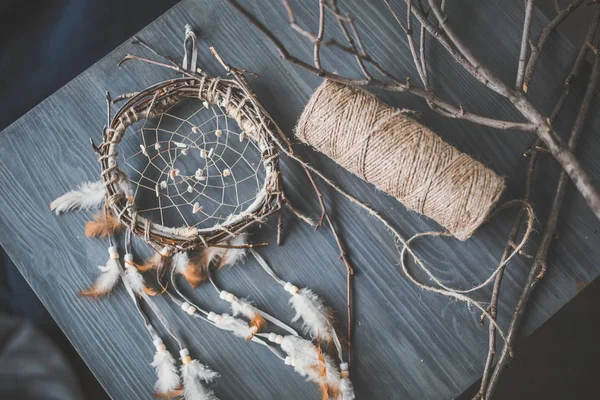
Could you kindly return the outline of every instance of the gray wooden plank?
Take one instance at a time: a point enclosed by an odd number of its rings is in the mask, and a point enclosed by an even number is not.
[[[140,64],[116,68],[117,61],[129,52],[143,53],[140,48],[126,42],[0,134],[0,217],[5,228],[0,232],[2,245],[112,397],[116,399],[147,398],[155,376],[149,365],[153,351],[125,292],[120,288],[107,300],[95,302],[77,298],[74,293],[90,284],[106,254],[106,242],[87,240],[82,232],[87,213],[73,213],[58,217],[48,211],[48,202],[81,181],[98,177],[98,168],[87,139],[99,137],[104,120],[104,90],[114,94],[133,91],[174,75],[164,70]],[[479,325],[477,311],[412,287],[398,269],[395,243],[381,226],[346,201],[325,188],[328,203],[358,272],[355,279],[356,315],[353,380],[360,398],[448,399],[456,396],[479,376],[485,357],[487,330]],[[206,48],[213,44],[230,63],[259,73],[262,78],[250,80],[259,98],[285,130],[289,132],[318,79],[279,61],[276,51],[224,3],[184,0],[139,34],[165,54],[180,56],[183,26],[190,22],[200,31],[201,65],[215,75],[222,72]],[[161,298],[158,302],[196,356],[222,373],[216,388],[221,399],[317,399],[317,390],[263,349],[188,319]],[[600,274],[598,224],[580,196],[570,191],[559,226],[560,236],[552,250],[550,269],[533,300],[524,333],[530,333],[577,293],[576,282],[589,282]],[[344,326],[345,272],[330,234],[324,229],[315,232],[286,214],[286,241],[280,248],[273,245],[261,252],[285,279],[311,287],[332,305]],[[526,161],[520,154],[535,139],[523,133],[493,131],[459,121],[449,121],[433,113],[419,100],[403,94],[381,96],[391,104],[421,111],[423,121],[446,140],[479,159],[507,178],[507,200],[522,193]],[[465,0],[451,2],[449,12],[459,32],[494,70],[510,81],[515,73],[522,14],[521,2],[487,0],[475,5]],[[448,284],[464,288],[487,277],[493,269],[512,222],[508,212],[481,228],[468,242],[434,240],[417,247],[433,271]],[[490,97],[481,86],[459,71],[431,39],[427,43],[435,89],[474,112],[506,118],[519,118],[504,100]],[[395,36],[394,23],[380,3],[353,2],[351,7],[376,58],[396,72],[413,71],[404,38]],[[356,179],[326,158],[303,149],[305,157],[354,194],[370,203],[407,235],[438,228],[434,223],[405,209],[400,203]],[[220,272],[218,278],[225,288],[254,298],[257,304],[285,319],[292,314],[281,293],[252,261],[245,265]],[[548,111],[560,89],[561,79],[576,51],[568,41],[556,34],[540,64],[530,95]],[[313,50],[287,27],[285,11],[265,0],[248,2],[274,28],[292,50],[309,59]],[[308,183],[293,163],[283,160],[288,195],[303,210],[316,214],[316,200],[306,196]],[[505,322],[526,274],[527,259],[517,260],[510,266],[500,304],[500,322]],[[546,212],[558,168],[552,160],[542,160],[537,175],[534,203],[541,219]],[[600,175],[599,138],[590,134],[600,127],[599,113],[593,111],[579,154],[594,177]],[[333,51],[327,55],[329,66],[343,73],[357,73],[351,60]],[[199,303],[224,311],[211,288],[203,287],[192,294]],[[296,5],[299,21],[310,24],[318,13],[313,5]],[[274,241],[273,221],[252,235],[255,240]],[[546,19],[539,12],[533,26],[538,33]],[[568,103],[566,115],[574,116],[575,104]],[[484,301],[488,294],[485,290],[476,297]]]

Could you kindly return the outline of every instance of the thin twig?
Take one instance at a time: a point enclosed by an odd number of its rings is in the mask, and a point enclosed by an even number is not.
[[[320,55],[320,49],[321,43],[323,39],[324,34],[325,26],[324,0],[319,0],[319,28],[317,36],[314,45],[314,59],[315,67],[321,70]]]
[[[527,0],[526,2],[524,24],[522,35],[520,52],[517,75],[516,80],[515,89],[519,90],[523,86],[523,82],[525,75],[525,65],[527,58],[531,25],[535,1],[536,0]]]
[[[576,77],[587,54],[589,47],[584,45],[580,49],[575,62],[569,74],[565,80],[561,94],[556,107],[554,109],[550,117],[550,121],[553,122],[561,111],[565,103],[569,93],[572,81]],[[584,43],[588,43],[592,42],[600,21],[600,6],[596,4],[592,18],[589,24]]]
[[[479,391],[473,400],[479,400],[484,398],[485,393],[492,370],[493,363],[496,352],[496,329],[494,325],[490,324],[488,330],[488,352],[483,372]],[[497,318],[498,306],[501,285],[506,265],[501,268],[496,276],[488,309],[493,318]],[[521,208],[516,218],[511,231],[508,242],[501,257],[500,264],[502,265],[510,253],[517,236],[521,228],[522,221],[525,214],[525,209]],[[534,150],[531,153],[528,168],[527,176],[523,201],[528,202],[530,196],[533,178],[533,174],[538,156],[538,152]],[[482,313],[481,322],[483,323],[485,317]]]
[[[353,38],[350,34],[346,25],[346,23],[350,23],[348,16],[340,18],[341,14],[338,7],[337,0],[331,0],[331,7],[328,7],[337,19],[338,24],[355,57],[355,58],[360,70],[367,80],[371,80],[372,78],[363,61],[367,56],[366,52],[359,53],[356,46]],[[380,71],[384,71],[381,68]]]
[[[517,89],[521,88],[526,94],[532,79],[535,68],[543,50],[552,32],[577,8],[583,3],[583,0],[575,0],[573,3],[559,12],[557,16],[549,23],[546,26],[542,31],[536,43],[531,46],[531,54],[524,72],[521,81],[517,80]]]
[[[408,42],[410,51],[413,58],[413,61],[416,68],[419,76],[424,85],[425,89],[429,87],[426,81],[425,75],[422,69],[422,64],[419,55],[417,54],[416,47],[414,43],[411,16],[412,18],[412,1],[408,0],[407,5],[406,27],[402,23],[397,13],[396,13],[389,0],[383,0],[392,15],[405,34]],[[421,40],[423,39],[421,36]]]

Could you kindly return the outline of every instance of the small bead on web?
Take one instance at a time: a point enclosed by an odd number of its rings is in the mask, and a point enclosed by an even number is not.
[[[136,208],[139,214],[161,225],[174,227],[185,226],[201,229],[222,225],[230,221],[233,217],[242,213],[254,202],[265,181],[265,173],[258,144],[248,138],[234,119],[227,115],[221,107],[195,99],[187,99],[177,103],[165,112],[132,126],[134,131],[125,135],[121,144],[121,165],[129,177]]]

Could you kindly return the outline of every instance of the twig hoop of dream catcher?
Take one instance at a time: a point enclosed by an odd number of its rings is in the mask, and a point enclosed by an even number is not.
[[[272,141],[268,118],[264,111],[253,102],[249,93],[234,80],[190,75],[185,77],[161,82],[140,92],[124,96],[128,100],[113,117],[104,133],[102,143],[96,148],[101,166],[106,195],[106,203],[116,217],[135,234],[142,237],[158,251],[167,248],[176,251],[190,250],[210,246],[224,246],[221,242],[280,210],[283,201],[277,147]],[[212,225],[196,226],[186,220],[178,226],[168,226],[164,220],[154,221],[144,215],[143,209],[137,207],[139,193],[128,190],[131,183],[145,188],[145,196],[153,188],[157,197],[161,197],[161,190],[168,190],[171,185],[175,187],[176,196],[183,197],[178,185],[186,185],[186,191],[202,193],[194,186],[209,178],[201,167],[194,174],[182,175],[175,166],[179,156],[193,157],[204,161],[207,170],[213,149],[199,148],[198,141],[188,140],[187,135],[195,134],[205,143],[207,134],[181,117],[182,122],[166,141],[158,142],[159,127],[155,128],[157,136],[154,146],[157,153],[168,152],[169,161],[160,156],[171,169],[161,171],[164,179],[155,181],[155,188],[130,179],[126,185],[121,183],[128,175],[123,166],[128,158],[119,160],[119,148],[134,124],[168,115],[173,118],[168,112],[182,103],[193,100],[202,103],[199,109],[212,110],[215,116],[221,111],[221,116],[235,121],[240,131],[234,135],[239,142],[248,141],[253,145],[258,156],[255,176],[258,186],[254,194],[247,199],[239,200],[231,214],[213,218]],[[224,179],[233,173],[228,169],[220,169],[223,188],[233,188],[238,197],[236,182],[226,186]],[[146,157],[151,164],[152,158],[145,144],[139,147],[137,154]],[[195,213],[202,209],[200,204],[189,201],[187,205]],[[224,133],[218,128],[210,133],[218,140]],[[262,182],[259,182],[258,172],[262,173]],[[225,143],[223,151],[229,149]],[[226,134],[228,139],[230,133],[228,129]],[[173,158],[172,151],[178,154]],[[173,202],[175,208],[180,207]]]

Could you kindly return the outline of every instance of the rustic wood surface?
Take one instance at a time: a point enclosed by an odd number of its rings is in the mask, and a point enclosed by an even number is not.
[[[53,95],[0,134],[0,242],[110,395],[116,399],[148,398],[155,378],[150,363],[154,350],[125,291],[120,287],[104,302],[77,298],[75,293],[90,284],[106,257],[106,241],[86,239],[82,230],[89,213],[73,213],[58,217],[48,210],[48,202],[83,181],[98,179],[99,169],[89,143],[90,136],[98,141],[105,120],[104,90],[116,94],[134,91],[174,75],[153,66],[129,63],[118,69],[115,64],[127,53],[149,54],[128,41]],[[454,398],[479,377],[487,347],[487,329],[478,325],[479,314],[463,305],[414,288],[399,271],[396,245],[383,228],[354,206],[325,189],[326,199],[355,266],[355,322],[353,378],[359,398],[447,399]],[[228,62],[261,75],[250,83],[265,106],[290,136],[295,120],[319,79],[280,61],[275,50],[224,3],[205,0],[182,1],[138,35],[164,53],[181,58],[183,26],[190,22],[200,34],[201,66],[215,76],[223,72],[206,48],[213,44]],[[264,349],[218,331],[175,310],[165,298],[157,301],[195,356],[222,374],[215,387],[220,399],[318,399],[317,390]],[[526,335],[539,326],[574,296],[582,284],[600,275],[599,223],[573,189],[566,200],[547,275],[536,294],[524,328]],[[334,242],[325,228],[315,232],[286,213],[285,245],[274,245],[275,220],[254,233],[253,238],[273,243],[261,252],[286,280],[311,287],[332,305],[345,332],[345,271]],[[423,101],[403,94],[381,96],[390,104],[422,111],[421,120],[447,140],[506,177],[507,189],[503,200],[518,197],[522,193],[527,160],[521,154],[535,140],[530,134],[494,131],[467,123],[445,119],[429,111]],[[492,69],[511,82],[516,71],[523,12],[522,2],[486,0],[475,4],[464,0],[449,2],[451,23]],[[434,272],[449,284],[464,288],[484,280],[493,270],[508,235],[514,213],[506,211],[478,231],[468,242],[435,239],[416,248]],[[434,88],[471,111],[506,118],[518,119],[506,101],[489,96],[483,88],[460,71],[430,39],[427,43]],[[394,71],[415,77],[406,43],[383,6],[356,2],[351,8],[375,57]],[[372,205],[406,234],[440,228],[313,152],[303,151],[307,158],[346,189]],[[293,315],[282,293],[252,260],[245,265],[220,272],[217,277],[223,288],[253,298],[259,306],[285,319]],[[574,55],[574,47],[564,38],[554,35],[539,66],[529,95],[550,111]],[[285,10],[264,0],[250,2],[295,52],[309,59],[313,50],[287,26]],[[309,184],[289,159],[283,162],[288,196],[303,210],[317,216],[316,200],[309,195]],[[600,142],[592,133],[600,129],[600,115],[596,101],[578,154],[594,176],[600,176]],[[534,204],[541,221],[547,210],[558,169],[554,160],[542,158],[536,177]],[[500,303],[500,322],[506,322],[526,273],[528,260],[522,257],[509,266]],[[225,311],[212,287],[200,287],[191,296],[206,307]],[[328,65],[343,73],[356,73],[351,59],[333,51],[324,56]],[[315,24],[316,7],[298,2],[296,10],[300,23]],[[547,19],[538,11],[532,28],[538,33]],[[566,122],[575,115],[576,103],[568,103]],[[136,243],[138,253],[144,252],[144,244]],[[475,296],[485,301],[487,290]]]

